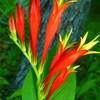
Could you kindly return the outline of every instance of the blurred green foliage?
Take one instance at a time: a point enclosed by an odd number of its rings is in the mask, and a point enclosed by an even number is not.
[[[8,90],[9,85],[14,79],[19,69],[19,65],[18,67],[19,63],[20,65],[22,53],[20,51],[13,43],[9,38],[8,33],[9,35],[8,24],[8,17],[11,12],[14,13],[15,9],[15,5],[17,0],[0,0],[0,100],[2,96],[5,96],[6,92],[7,88]],[[84,57],[77,61],[76,64],[80,64],[81,66],[78,71],[77,76],[77,85],[76,96],[76,100],[100,100],[100,66],[100,56],[98,55],[90,55],[85,57]],[[100,34],[100,0],[92,0],[92,2],[90,12],[85,26],[85,30],[83,31],[89,31],[89,34],[88,41],[92,39],[97,35]],[[94,50],[99,51],[100,51],[100,43],[94,48],[93,48]],[[25,0],[21,0],[23,1]],[[100,38],[99,39],[100,41]]]
[[[76,100],[100,100],[100,55],[88,55],[90,56],[86,56],[82,58],[75,63],[80,64],[81,64],[81,66],[78,71],[77,76],[78,76],[77,79],[77,87]],[[89,41],[99,34],[100,34],[100,9],[99,11],[100,7],[100,0],[92,0],[90,12],[85,26],[85,30],[83,31],[89,31],[89,32],[88,40],[86,41]],[[100,51],[100,43],[94,47],[93,50]],[[100,38],[99,36],[99,40],[100,42]]]
[[[8,0],[0,0],[0,100],[1,100],[2,97],[6,95],[6,92],[10,84],[15,78],[17,72],[19,68],[18,65],[20,64],[21,56],[22,55],[20,51],[13,43],[9,38],[8,21],[8,17],[11,12],[13,13],[15,8],[16,0],[13,0],[13,3],[12,0],[6,1]]]

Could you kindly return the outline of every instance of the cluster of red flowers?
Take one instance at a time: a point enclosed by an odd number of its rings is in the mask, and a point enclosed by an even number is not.
[[[69,70],[70,66],[78,59],[82,56],[83,56],[90,53],[87,51],[98,42],[94,40],[98,39],[96,38],[91,42],[90,43],[92,46],[90,48],[88,47],[89,43],[85,45],[84,45],[87,35],[87,33],[83,39],[82,38],[79,44],[78,42],[78,45],[72,47],[66,48],[63,47],[63,44],[60,40],[59,43],[58,50],[52,61],[48,74],[44,81],[45,86],[44,88],[44,92],[45,92],[51,79],[54,75],[58,73],[58,74],[54,80],[50,88],[49,92],[47,96],[47,100],[50,98],[50,97],[54,92],[65,80],[68,75],[75,71],[74,68],[71,70]],[[58,4],[57,0],[53,0],[53,8],[50,16],[47,23],[45,35],[44,42],[44,46],[42,54],[41,62],[42,66],[45,62],[46,57],[48,49],[59,27],[61,20],[62,15],[65,9],[70,5],[72,1],[67,2],[63,4],[59,5]],[[33,58],[35,61],[36,57],[36,49],[38,33],[40,25],[40,0],[30,0],[30,4],[28,17],[30,29],[30,46],[32,53]],[[24,9],[22,8],[17,4],[16,7],[16,24],[14,24],[14,19],[12,15],[10,15],[9,20],[9,27],[12,34],[17,32],[18,34],[19,39],[22,45],[24,45]]]

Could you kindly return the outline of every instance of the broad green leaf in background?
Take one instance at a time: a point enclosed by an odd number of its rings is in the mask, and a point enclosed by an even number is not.
[[[74,100],[75,99],[75,95],[76,83],[76,75],[74,73],[70,75],[69,76],[65,81],[64,84],[62,84],[59,88],[59,90],[58,88],[52,96],[51,96],[50,100]]]
[[[33,77],[32,68],[27,74],[24,81],[22,89],[22,100],[37,100],[35,88],[33,79],[34,81],[35,79],[35,77]]]

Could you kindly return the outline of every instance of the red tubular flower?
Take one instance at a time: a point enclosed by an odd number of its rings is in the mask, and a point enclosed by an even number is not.
[[[50,68],[51,71],[52,69],[61,56],[61,55],[63,51],[63,47],[60,41],[59,40],[59,45],[58,50],[52,61]]]
[[[24,43],[24,10],[25,9],[21,8],[20,7],[17,3],[16,6],[16,29],[18,33],[18,36],[22,44]]]
[[[11,14],[9,17],[9,28],[11,33],[15,33],[16,31],[14,20],[13,16]]]
[[[30,44],[32,52],[32,54],[35,60],[36,56],[36,49],[38,34],[40,22],[40,0],[32,0],[30,1],[29,14],[28,16],[30,28]]]
[[[87,53],[87,50],[77,50],[77,47],[75,47],[75,48],[71,50],[71,51],[66,53],[66,52],[63,54],[61,56],[52,69],[52,70],[49,71],[49,73],[44,81],[45,85],[48,85],[50,80],[52,77],[53,76],[58,72],[62,71],[63,69],[70,66],[71,65],[78,59],[86,53]]]
[[[50,45],[58,29],[60,24],[62,15],[64,11],[71,3],[72,2],[68,2],[59,7],[58,8],[57,0],[53,0],[53,9],[51,14],[48,20],[47,26],[46,29],[45,37],[44,42],[44,46],[42,54],[41,64],[42,62],[43,64],[46,57],[47,52]]]
[[[59,40],[59,43],[58,50],[51,63],[51,65],[49,71],[51,71],[52,70],[54,66],[57,62],[61,56],[61,55],[63,51],[63,47],[61,42]],[[46,81],[44,90],[45,92],[48,86],[48,83]]]
[[[68,70],[65,68],[55,79],[52,84],[52,86],[51,86],[48,94],[46,100],[48,100],[50,97],[59,87],[60,86],[64,83],[65,79],[69,76],[68,75],[72,73],[70,70]]]

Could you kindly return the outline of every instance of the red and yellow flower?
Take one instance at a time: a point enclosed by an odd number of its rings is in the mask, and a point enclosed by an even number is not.
[[[41,63],[44,63],[48,49],[57,31],[60,25],[62,15],[66,8],[70,5],[72,1],[67,2],[59,6],[57,0],[53,0],[53,8],[50,16],[47,23],[46,29],[44,42],[44,46],[43,50],[42,55]]]
[[[36,47],[37,49],[36,45],[37,47],[37,42],[38,34],[40,23],[40,0],[30,0],[29,14],[28,15],[30,30],[30,45],[32,52],[33,57],[36,61]]]
[[[59,45],[58,50],[52,61],[49,72],[44,81],[45,87],[46,88],[44,88],[46,92],[46,90],[50,81],[52,77],[58,73],[58,74],[52,84],[49,91],[47,98],[49,98],[53,93],[54,92],[56,91],[61,84],[63,84],[64,81],[68,76],[70,74],[73,72],[75,72],[75,69],[78,67],[73,67],[71,70],[70,68],[79,58],[85,55],[95,53],[100,53],[100,52],[93,51],[89,51],[90,49],[98,43],[97,39],[99,36],[99,35],[91,41],[89,43],[85,44],[86,39],[88,35],[88,31],[83,38],[81,38],[80,42],[74,46],[71,47],[66,49],[64,48],[62,49],[63,46],[62,41]]]
[[[19,6],[20,5],[16,4],[16,30],[18,34],[18,36],[22,44],[24,43],[24,9]]]
[[[10,15],[9,18],[9,26],[10,32],[13,33],[11,34],[16,33],[15,22],[14,24],[14,19],[12,15]]]
[[[32,53],[34,60],[36,60],[36,50],[37,46],[36,48],[37,42],[38,34],[40,22],[40,0],[30,0],[29,15],[28,15],[30,30],[30,45]],[[17,4],[16,5],[16,15],[15,13],[16,17],[16,21],[14,24],[14,19],[12,15],[9,16],[9,24],[10,32],[13,34],[11,34],[14,39],[14,36],[12,35],[16,34],[17,31],[18,35],[20,41],[23,47],[24,43],[24,9],[19,6],[21,5]]]

